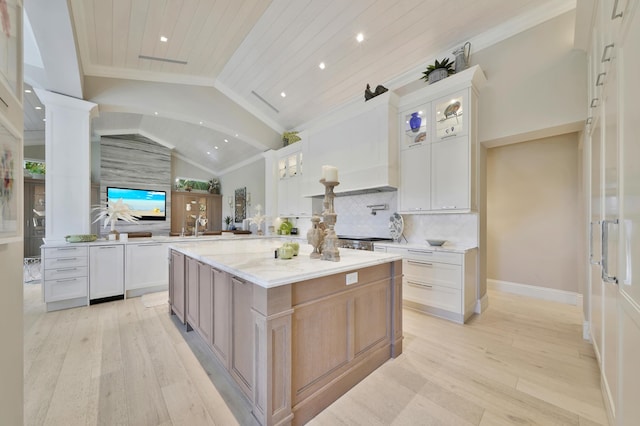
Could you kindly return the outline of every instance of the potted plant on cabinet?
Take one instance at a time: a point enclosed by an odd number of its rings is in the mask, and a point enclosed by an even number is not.
[[[299,131],[287,131],[283,133],[282,138],[284,146],[287,146],[293,143],[300,141],[301,139],[298,135]]]
[[[209,187],[208,189],[210,194],[219,194],[220,188],[220,182],[217,178],[212,178],[208,183]]]
[[[453,66],[455,63],[448,58],[444,58],[443,60],[439,61],[436,59],[434,64],[428,65],[421,78],[431,84],[447,77],[450,75],[455,73]]]
[[[92,210],[99,212],[93,223],[97,222],[104,218],[104,227],[106,228],[107,224],[110,224],[111,228],[110,234],[115,234],[115,239],[119,239],[119,232],[115,229],[115,225],[118,219],[131,223],[136,223],[139,217],[140,216],[133,215],[128,205],[124,203],[122,197],[115,202],[113,202],[103,207],[102,206],[96,207]]]
[[[232,218],[231,216],[227,216],[224,218],[224,222],[226,226],[226,230],[232,230]]]

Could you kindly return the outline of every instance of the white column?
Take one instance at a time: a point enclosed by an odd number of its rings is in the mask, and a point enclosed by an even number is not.
[[[76,234],[87,234],[91,232],[91,200],[90,196],[91,180],[91,151],[90,134],[92,113],[97,112],[97,104],[39,89],[35,89],[39,98],[46,107],[45,147],[46,173],[46,228],[45,237],[47,242],[64,240],[65,235]]]

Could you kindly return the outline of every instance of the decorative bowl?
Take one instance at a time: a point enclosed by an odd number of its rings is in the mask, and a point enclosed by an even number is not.
[[[440,240],[430,239],[425,240],[428,242],[430,246],[441,246],[447,241],[445,240]]]
[[[65,236],[65,240],[70,243],[87,242],[92,242],[97,240],[97,235],[93,234],[77,234],[73,235],[69,235]]]

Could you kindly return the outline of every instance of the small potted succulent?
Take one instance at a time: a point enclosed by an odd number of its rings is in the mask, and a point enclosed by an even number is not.
[[[450,75],[455,73],[454,66],[454,62],[448,58],[444,58],[443,60],[439,61],[436,59],[434,64],[428,65],[421,78],[431,84],[447,77]]]

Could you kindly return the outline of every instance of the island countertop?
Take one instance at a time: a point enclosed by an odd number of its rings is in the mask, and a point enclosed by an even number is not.
[[[400,255],[388,253],[346,249],[340,249],[340,262],[325,261],[318,259],[309,259],[312,247],[306,244],[300,244],[299,255],[289,259],[283,259],[275,258],[274,251],[284,243],[283,239],[275,238],[258,239],[188,242],[172,244],[168,247],[216,268],[229,273],[265,288],[275,287],[381,264],[403,259]]]

